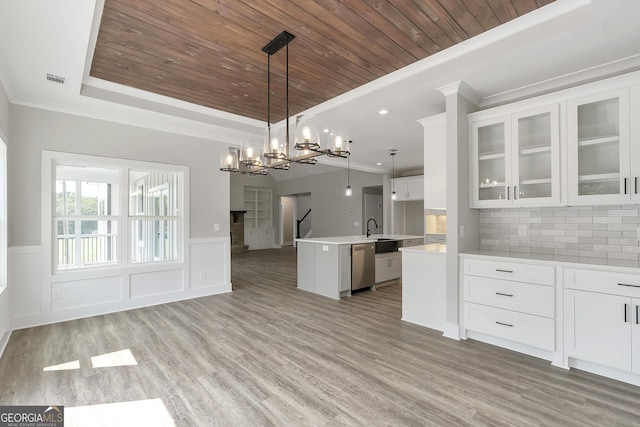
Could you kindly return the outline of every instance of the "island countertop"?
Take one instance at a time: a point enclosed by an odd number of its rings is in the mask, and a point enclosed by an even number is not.
[[[365,235],[345,236],[327,237],[322,237],[302,239],[296,239],[296,242],[341,245],[348,244],[354,244],[371,242],[375,242],[376,240],[381,238],[398,240],[417,239],[423,239],[425,236],[415,235],[382,234],[376,234],[368,237]]]
[[[405,252],[412,252],[429,254],[433,254],[442,255],[446,254],[446,244],[442,243],[433,243],[425,245],[399,248],[400,251]]]

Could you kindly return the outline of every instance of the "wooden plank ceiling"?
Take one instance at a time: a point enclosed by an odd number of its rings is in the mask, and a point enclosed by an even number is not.
[[[284,29],[297,37],[289,45],[290,86],[289,101],[291,115],[321,103],[545,5],[554,0],[312,0],[297,1],[275,0],[162,0],[106,0],[90,73],[94,77],[216,109],[264,121],[267,117],[267,55],[260,49]],[[271,56],[272,123],[285,118],[285,49]]]

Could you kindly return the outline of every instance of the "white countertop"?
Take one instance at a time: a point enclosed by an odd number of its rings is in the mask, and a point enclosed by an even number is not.
[[[339,245],[346,244],[353,244],[373,242],[380,238],[385,238],[397,240],[416,239],[423,239],[425,236],[411,235],[383,234],[376,234],[369,237],[365,235],[347,236],[326,237],[322,237],[303,239],[296,239],[296,242],[314,243],[321,244],[335,244]]]
[[[600,266],[613,267],[619,267],[622,269],[640,269],[640,262],[635,260],[623,260],[602,258],[578,257],[555,255],[551,255],[528,253],[506,252],[481,250],[458,254],[462,257],[473,258],[499,257],[506,259],[511,259],[521,261],[528,261],[538,263],[542,262],[552,264],[571,264],[582,265],[586,267]]]
[[[399,248],[400,251],[405,252],[413,252],[429,254],[442,255],[446,254],[446,244],[438,243],[429,244],[418,246],[414,246]]]

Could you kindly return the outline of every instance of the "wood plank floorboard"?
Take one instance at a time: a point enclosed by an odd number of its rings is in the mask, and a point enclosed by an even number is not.
[[[401,284],[391,285],[336,301],[296,289],[296,253],[292,248],[232,255],[232,293],[190,300],[14,331],[0,362],[0,405],[65,405],[70,415],[74,407],[160,399],[175,424],[181,426],[608,426],[640,426],[640,388],[576,370],[567,371],[551,366],[548,362],[471,340],[457,341],[443,338],[441,333],[401,321]],[[93,368],[92,357],[125,350],[131,351],[137,365]],[[47,371],[43,368],[77,360],[79,369]],[[92,425],[90,421],[76,420],[75,425]]]

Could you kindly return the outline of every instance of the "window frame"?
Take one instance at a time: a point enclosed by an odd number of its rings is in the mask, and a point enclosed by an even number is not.
[[[148,162],[107,157],[42,150],[42,197],[42,238],[43,250],[50,262],[49,275],[61,275],[102,276],[105,272],[121,269],[165,270],[169,265],[185,265],[188,252],[189,218],[189,190],[189,167],[180,165]],[[56,170],[58,165],[117,169],[119,174],[118,213],[104,217],[99,215],[89,217],[93,220],[111,220],[117,223],[117,258],[115,262],[95,264],[72,268],[58,268],[58,250],[53,246],[57,244],[56,185]],[[131,222],[145,217],[136,215],[137,208],[130,210],[130,194],[129,179],[131,170],[154,172],[162,171],[179,174],[180,178],[178,203],[180,215],[174,216],[178,223],[177,237],[178,255],[176,259],[168,260],[157,260],[145,262],[133,262],[130,247],[131,234],[130,226]],[[76,218],[85,219],[81,215]]]

